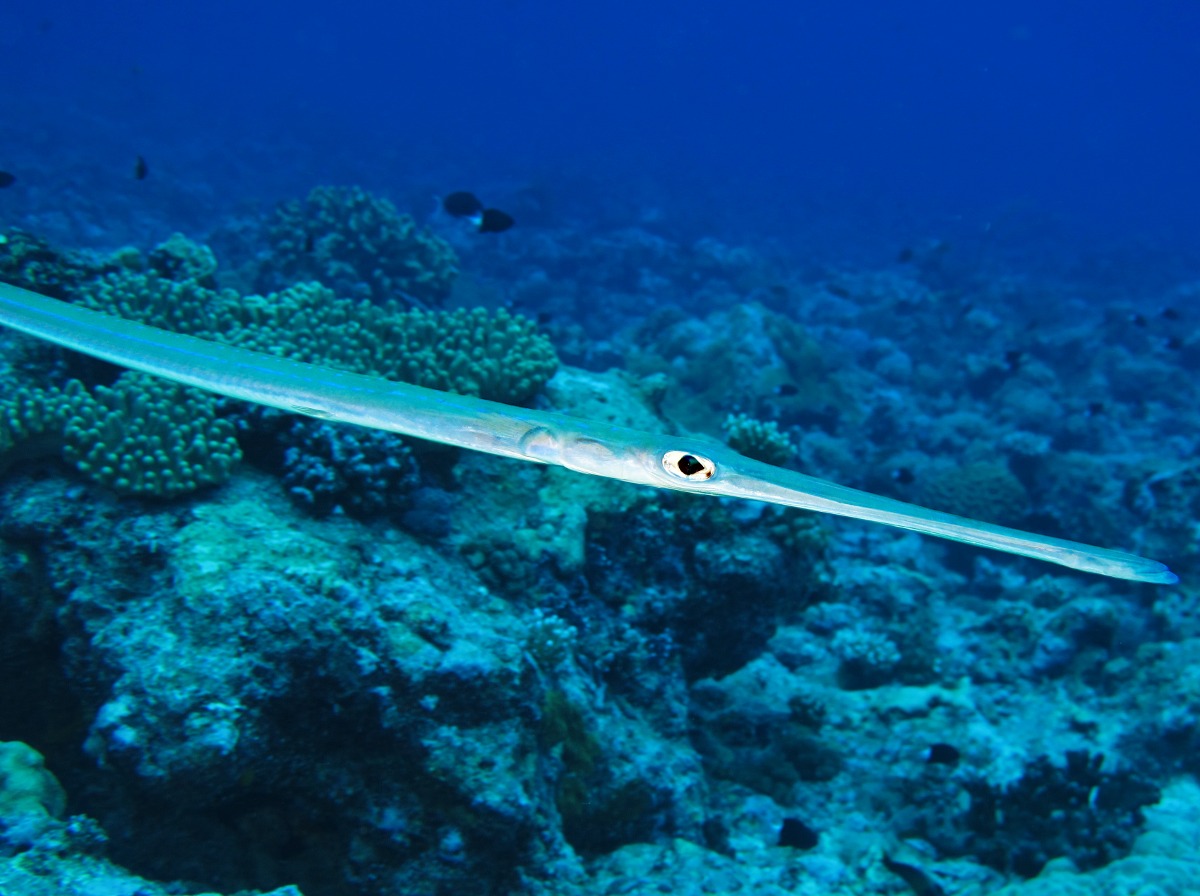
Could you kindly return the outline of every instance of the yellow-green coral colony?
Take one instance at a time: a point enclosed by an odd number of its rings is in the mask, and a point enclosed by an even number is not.
[[[178,280],[137,269],[140,258],[85,282],[75,300],[79,305],[141,323],[342,370],[512,403],[528,402],[554,373],[558,362],[551,343],[527,319],[504,312],[459,309],[453,312],[408,310],[392,300],[381,304],[338,297],[323,285],[306,281],[265,297],[209,287],[215,264],[211,251],[177,234],[150,254],[185,277]],[[141,375],[124,374],[112,388],[98,387],[93,395],[75,380],[65,390],[17,388],[0,405],[0,465],[24,457],[59,453],[86,476],[124,494],[170,497],[225,480],[241,456],[230,423],[216,419],[213,398],[202,392]]]
[[[553,347],[528,319],[500,310],[411,311],[392,301],[381,304],[337,297],[327,287],[308,281],[268,296],[241,296],[230,290],[208,290],[191,281],[178,283],[144,273],[125,272],[100,278],[84,295],[79,304],[143,323],[293,359],[414,384],[518,404],[529,401],[556,370],[558,362]]]
[[[64,432],[64,457],[84,474],[122,493],[170,497],[224,481],[241,456],[231,423],[215,418],[215,400],[210,394],[138,374],[124,374],[113,388],[97,387],[93,400],[78,402]]]
[[[61,455],[82,474],[121,493],[150,497],[170,497],[225,480],[241,455],[230,423],[214,418],[215,400],[206,393],[139,374],[125,373],[112,388],[98,387],[93,396],[77,381],[71,381],[65,390],[22,389],[0,405],[0,463],[31,456]]]

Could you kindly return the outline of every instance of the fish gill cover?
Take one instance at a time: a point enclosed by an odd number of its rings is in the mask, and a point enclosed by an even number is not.
[[[1121,582],[800,511],[655,491],[214,398],[2,331],[0,359],[0,893],[532,894],[554,896],[650,891],[784,894],[1200,892],[1200,547],[1200,342],[1199,13],[1193,4],[929,4],[497,3],[398,4],[50,2],[6,8],[0,41],[0,281],[154,325],[303,360],[640,429],[724,442],[762,460],[910,502],[1163,559],[1182,577],[1171,589]]]

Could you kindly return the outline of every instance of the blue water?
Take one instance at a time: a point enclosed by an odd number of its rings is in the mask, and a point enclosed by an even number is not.
[[[540,894],[743,892],[756,894],[1142,892],[1200,893],[1199,515],[1200,511],[1200,6],[1193,2],[825,3],[446,1],[435,3],[7,2],[0,16],[0,225],[0,277],[71,301],[96,302],[128,288],[133,304],[191,276],[151,253],[175,233],[213,249],[218,267],[187,283],[207,311],[185,329],[213,339],[214,308],[255,293],[284,308],[297,281],[323,280],[316,309],[271,319],[282,353],[361,297],[390,310],[507,309],[531,319],[563,366],[519,394],[504,379],[532,350],[518,340],[480,350],[500,376],[494,397],[639,428],[724,440],[747,454],[878,494],[1164,560],[1183,580],[1171,589],[1100,578],[867,525],[620,486],[422,443],[193,399],[187,441],[209,424],[242,455],[203,488],[147,498],[78,459],[133,430],[129,408],[104,423],[31,422],[73,378],[99,403],[120,372],[0,331],[0,893]],[[406,214],[458,258],[453,290],[386,280],[405,259],[369,248],[334,271],[324,253],[354,227],[300,202],[316,187],[362,188],[388,222]],[[517,219],[504,234],[478,233],[440,210],[441,197],[466,189]],[[63,257],[18,256],[33,238],[77,257],[70,275]]]
[[[218,3],[10,4],[4,22],[4,99],[87,157],[116,147],[88,146],[102,117],[131,151],[152,150],[156,164],[168,167],[186,145],[178,174],[211,186],[228,202],[305,188],[298,166],[311,180],[368,181],[394,190],[441,182],[443,170],[472,183],[575,176],[594,187],[615,183],[628,205],[659,203],[683,217],[703,216],[705,229],[736,228],[771,234],[821,231],[814,218],[857,232],[912,223],[981,227],[1017,205],[1108,237],[1166,233],[1185,246],[1200,230],[1200,193],[1193,162],[1200,154],[1200,126],[1191,112],[1200,102],[1200,12],[1189,2],[1154,4],[840,4],[830,7],[765,3],[608,3],[586,9],[514,0],[494,3],[354,4],[344,8],[265,2],[248,7]],[[587,200],[562,184],[560,203],[586,215]],[[5,145],[8,156],[30,164],[19,146]],[[49,169],[47,187],[62,187]]]

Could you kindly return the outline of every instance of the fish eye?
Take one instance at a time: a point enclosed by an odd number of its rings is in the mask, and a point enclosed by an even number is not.
[[[674,476],[689,480],[706,480],[712,477],[716,470],[714,462],[706,457],[682,451],[675,450],[666,452],[663,456],[662,461],[664,469]]]

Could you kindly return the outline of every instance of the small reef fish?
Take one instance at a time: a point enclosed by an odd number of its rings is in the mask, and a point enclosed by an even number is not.
[[[908,485],[913,483],[916,477],[914,472],[909,467],[897,467],[892,470],[890,474],[892,480],[901,485]]]
[[[149,168],[143,156],[137,156],[134,172],[135,179],[139,180],[145,180],[149,173]]]
[[[464,191],[458,191],[445,196],[442,201],[443,210],[453,217],[469,220],[480,233],[498,233],[510,229],[515,223],[513,217],[500,210],[486,207],[474,194]]]
[[[484,209],[483,203],[472,193],[464,191],[459,191],[450,194],[443,198],[442,203],[443,209],[453,217],[471,218],[481,214]]]
[[[778,845],[801,850],[809,850],[815,848],[819,843],[819,833],[797,818],[784,818],[779,834]]]
[[[956,765],[960,759],[960,751],[951,744],[938,742],[930,745],[925,751],[925,760],[927,764]]]
[[[16,181],[16,176],[7,171],[0,171],[0,189],[12,186]]]
[[[513,217],[500,210],[488,208],[483,211],[477,226],[480,233],[498,233],[510,229],[515,223]]]
[[[925,872],[916,866],[891,859],[888,855],[884,854],[882,860],[885,868],[902,879],[917,896],[945,896],[945,890]]]

